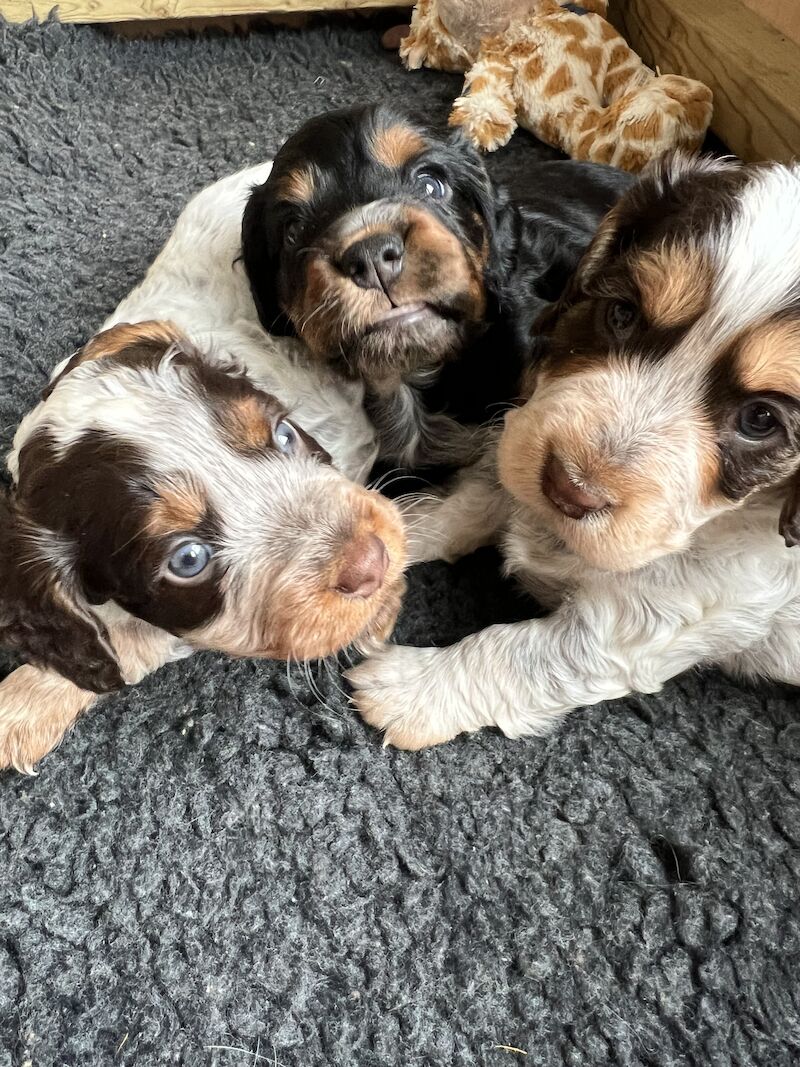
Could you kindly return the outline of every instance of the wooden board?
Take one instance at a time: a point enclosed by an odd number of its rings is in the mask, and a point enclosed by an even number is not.
[[[731,150],[748,161],[767,159],[787,161],[800,157],[800,47],[739,0],[616,0],[612,0],[612,21],[649,65],[670,73],[681,73],[701,80],[712,88],[715,98],[712,128]]]
[[[85,23],[98,23],[195,17],[204,18],[225,15],[231,15],[336,10],[351,10],[386,7],[403,7],[411,5],[397,0],[0,0],[0,14],[10,22],[24,22],[34,17],[44,20],[55,7],[62,22]]]
[[[800,45],[800,3],[796,0],[743,0],[747,6],[773,25],[783,34],[790,38]]]

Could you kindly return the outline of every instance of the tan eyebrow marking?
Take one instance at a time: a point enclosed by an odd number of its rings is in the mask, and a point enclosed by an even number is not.
[[[377,131],[372,137],[370,143],[370,149],[376,161],[388,168],[397,168],[402,166],[425,149],[426,141],[419,133],[408,126],[403,124],[397,124]]]
[[[739,345],[736,362],[739,377],[745,389],[751,392],[779,392],[800,398],[800,318],[784,319],[768,321],[754,328]]]
[[[314,174],[310,168],[299,168],[286,173],[278,182],[278,193],[281,198],[299,203],[307,203],[312,199],[315,188]]]
[[[675,327],[689,324],[707,309],[710,303],[714,274],[709,257],[701,248],[686,244],[674,244],[640,252],[632,260],[631,273],[640,291],[644,313],[649,322],[658,327]]]
[[[198,485],[191,481],[182,486],[171,484],[156,487],[157,498],[149,508],[147,526],[149,532],[160,535],[168,534],[196,528],[207,512],[207,501],[205,493]]]
[[[226,402],[217,413],[224,437],[228,444],[236,450],[246,454],[263,451],[273,444],[272,424],[262,402],[256,396],[249,396]]]

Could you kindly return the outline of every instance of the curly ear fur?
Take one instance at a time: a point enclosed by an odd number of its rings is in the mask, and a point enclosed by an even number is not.
[[[779,532],[783,538],[787,547],[795,547],[800,545],[800,471],[794,475],[789,483],[779,519]]]
[[[268,229],[265,222],[265,211],[269,209],[271,195],[268,182],[254,188],[244,211],[242,226],[242,256],[251,291],[262,326],[268,333],[278,336],[297,336],[292,324],[280,306],[277,288],[278,250],[269,246]]]
[[[694,216],[725,215],[731,199],[747,176],[737,162],[676,152],[652,161],[629,186],[603,218],[593,238],[559,300],[544,311],[535,324],[537,332],[546,334],[560,314],[578,300],[588,285],[613,259],[653,233],[667,237],[672,219],[684,226],[690,226]]]
[[[84,610],[53,563],[38,550],[36,542],[37,531],[19,513],[13,501],[0,496],[0,644],[18,652],[35,665],[53,669],[83,689],[103,694],[125,686],[118,661],[105,629],[88,610]]]
[[[159,351],[177,342],[187,342],[185,336],[177,326],[166,320],[146,320],[138,323],[119,323],[100,332],[74,353],[59,372],[50,381],[40,395],[43,402],[48,399],[60,381],[77,367],[84,363],[103,358],[116,357],[124,357],[127,351],[133,348],[139,353],[148,349]]]

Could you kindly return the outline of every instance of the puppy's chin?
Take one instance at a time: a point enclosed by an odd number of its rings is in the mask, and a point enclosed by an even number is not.
[[[475,327],[466,322],[448,316],[427,305],[414,305],[414,311],[407,315],[380,316],[357,335],[353,336],[343,350],[342,363],[347,374],[376,385],[408,378],[419,372],[433,371],[443,363],[455,357],[462,348]]]
[[[648,531],[646,538],[640,535],[635,522],[619,521],[611,513],[601,513],[580,519],[572,519],[560,513],[541,493],[516,498],[527,508],[536,523],[544,528],[571,554],[590,567],[606,572],[623,573],[636,571],[662,557],[686,548],[688,539],[681,530],[674,529],[666,520],[660,528]]]

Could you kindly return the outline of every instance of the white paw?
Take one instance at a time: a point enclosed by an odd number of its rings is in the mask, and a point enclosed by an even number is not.
[[[384,732],[384,744],[410,750],[416,750],[448,741],[462,731],[447,712],[446,704],[449,693],[447,678],[447,649],[421,648],[387,645],[347,672],[345,676],[353,688],[353,700],[363,719],[372,726]]]

